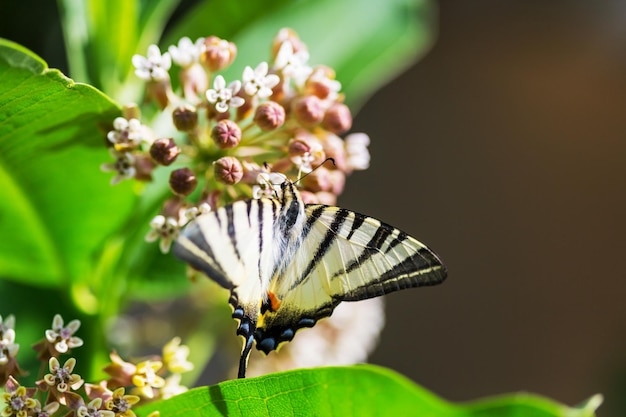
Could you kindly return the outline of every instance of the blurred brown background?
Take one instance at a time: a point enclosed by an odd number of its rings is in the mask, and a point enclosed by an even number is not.
[[[440,1],[439,34],[431,52],[412,69],[376,95],[358,114],[354,130],[371,134],[372,168],[351,178],[340,204],[380,218],[417,236],[440,254],[449,268],[449,281],[439,287],[407,291],[387,296],[388,323],[372,362],[393,368],[447,399],[461,401],[504,392],[529,390],[573,405],[600,391],[607,397],[599,416],[626,416],[626,273],[620,262],[626,258],[626,34],[626,0],[535,0]],[[28,39],[18,37],[33,16],[32,0],[14,3],[19,12],[1,20],[2,35],[24,44],[44,57],[52,67],[64,68],[54,2],[40,2],[36,10],[50,26],[36,26]]]
[[[475,0],[440,2],[440,33],[430,53],[408,72],[377,94],[357,116],[355,129],[368,132],[372,138],[372,165],[370,170],[353,176],[341,201],[344,206],[372,214],[412,233],[437,251],[450,269],[448,281],[439,287],[407,291],[387,296],[388,324],[372,361],[394,368],[448,399],[463,400],[515,390],[535,391],[572,405],[599,391],[606,396],[599,416],[626,416],[626,273],[622,264],[626,250],[626,1],[521,1]]]

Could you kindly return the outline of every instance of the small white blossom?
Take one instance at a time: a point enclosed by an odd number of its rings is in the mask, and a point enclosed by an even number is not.
[[[370,155],[368,149],[370,143],[370,139],[368,135],[364,133],[355,133],[348,135],[345,139],[346,161],[349,168],[355,170],[364,170],[369,167],[370,159]]]
[[[274,68],[281,71],[285,79],[292,78],[298,87],[303,86],[306,79],[312,72],[312,68],[307,65],[309,55],[306,50],[301,50],[295,53],[294,52],[292,43],[289,41],[285,41],[281,45],[275,59]]]
[[[188,37],[184,37],[179,40],[178,46],[173,45],[168,48],[169,53],[173,62],[182,67],[185,68],[199,62],[200,56],[204,47],[204,38],[198,38],[194,44]]]
[[[6,332],[11,329],[14,329],[15,323],[15,318],[12,314],[8,316],[3,320],[2,316],[0,314],[0,339],[4,338],[5,331]]]
[[[178,237],[181,227],[178,221],[172,217],[166,217],[162,215],[156,215],[150,223],[152,230],[146,235],[145,240],[148,242],[153,242],[160,238],[159,246],[162,253],[168,253],[173,241]]]
[[[162,388],[165,384],[165,380],[157,374],[163,365],[161,361],[148,360],[137,364],[135,372],[131,379],[133,384],[137,387],[140,394],[148,398],[154,398],[154,393],[153,388]]]
[[[246,66],[243,72],[243,86],[245,93],[251,96],[257,96],[260,98],[269,98],[272,94],[272,88],[276,86],[279,83],[280,79],[276,74],[268,74],[268,65],[266,62],[262,62],[253,70],[250,66]]]
[[[291,160],[301,173],[308,173],[312,171],[313,167],[313,163],[317,161],[319,164],[325,157],[324,150],[322,144],[318,140],[313,139],[309,140],[306,140],[306,144],[309,148],[309,150],[303,153],[298,153],[289,157]]]
[[[194,219],[200,215],[208,213],[211,211],[211,207],[208,203],[204,202],[197,206],[191,207],[184,211],[183,215],[186,220],[189,221]]]
[[[221,113],[228,111],[229,107],[235,108],[242,106],[245,102],[243,98],[235,96],[241,88],[241,82],[237,80],[232,82],[227,86],[224,78],[219,74],[214,81],[214,88],[207,91],[206,94],[207,99],[210,103],[214,104],[217,111]]]
[[[137,54],[132,57],[132,62],[135,68],[135,74],[142,79],[149,81],[163,81],[169,78],[168,72],[171,67],[171,57],[169,51],[162,54],[158,46],[153,44],[148,47],[147,57]]]
[[[163,347],[163,361],[165,366],[170,372],[179,374],[182,373],[187,372],[193,369],[193,364],[187,360],[190,352],[189,346],[181,345],[181,340],[179,337],[175,337]]]
[[[170,398],[188,391],[188,388],[180,384],[182,376],[181,374],[173,374],[165,379],[165,383],[161,389],[161,399],[168,399]]]
[[[124,150],[138,147],[143,142],[149,142],[149,134],[146,126],[142,125],[138,119],[133,118],[129,120],[122,117],[117,117],[113,123],[114,130],[109,131],[107,134],[107,138],[109,142],[113,143],[116,150]]]
[[[12,328],[8,328],[2,333],[2,337],[0,340],[0,366],[6,365],[10,360],[11,358],[15,358],[19,350],[19,344],[15,344],[15,332]]]
[[[111,185],[117,184],[123,180],[130,179],[134,177],[136,173],[136,169],[134,165],[136,159],[130,153],[124,152],[118,152],[111,148],[110,154],[117,160],[115,162],[102,164],[101,166],[101,170],[107,172],[115,172],[118,174],[111,179]]]
[[[76,319],[71,321],[65,327],[62,315],[56,314],[53,319],[52,325],[52,329],[46,330],[44,335],[49,343],[53,343],[56,351],[60,353],[66,353],[70,349],[82,346],[83,344],[83,340],[73,335],[80,327],[80,321]]]
[[[92,400],[86,405],[82,405],[77,409],[76,414],[79,417],[115,417],[115,412],[108,410],[101,410],[103,400],[99,397]]]
[[[281,186],[286,180],[286,176],[284,174],[275,172],[265,173],[267,172],[260,172],[257,177],[257,184],[253,186],[252,190],[253,198],[257,199],[265,197],[266,198],[275,198],[276,196],[280,196],[282,191]]]
[[[72,373],[76,364],[76,358],[69,358],[62,367],[56,357],[49,358],[49,367],[50,373],[45,375],[43,379],[48,386],[53,387],[60,393],[66,392],[71,389],[75,390],[82,386],[83,382],[80,375]]]

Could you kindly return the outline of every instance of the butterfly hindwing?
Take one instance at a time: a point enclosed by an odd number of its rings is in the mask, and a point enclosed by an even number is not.
[[[264,312],[257,328],[257,347],[267,353],[292,338],[297,330],[304,327],[311,327],[320,319],[329,316],[340,301],[355,301],[374,297],[406,288],[437,284],[445,280],[446,272],[441,262],[434,253],[415,239],[400,230],[372,218],[341,208],[318,205],[310,205],[306,207],[306,222],[298,249],[288,265],[271,280],[269,291],[280,303],[280,307],[273,312],[271,308]]]

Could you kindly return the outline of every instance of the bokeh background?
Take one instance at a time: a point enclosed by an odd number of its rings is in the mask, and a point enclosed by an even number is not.
[[[526,1],[502,0],[440,1],[438,37],[431,50],[418,64],[373,97],[356,116],[354,130],[368,132],[372,138],[372,169],[352,176],[340,205],[381,218],[415,235],[438,252],[449,268],[449,280],[442,286],[387,295],[387,326],[371,361],[395,369],[447,399],[463,401],[487,395],[522,390],[537,392],[572,405],[600,391],[607,398],[599,416],[626,416],[626,273],[622,264],[626,255],[626,2],[618,0],[580,0]],[[28,1],[14,2],[15,14],[0,17],[0,35],[22,43],[46,59],[51,67],[66,68],[54,2]]]
[[[514,390],[535,391],[572,405],[599,391],[607,398],[599,416],[626,416],[626,274],[623,264],[626,252],[626,1],[523,1],[477,0],[440,2],[439,33],[432,50],[416,66],[376,95],[358,115],[355,127],[373,136],[371,170],[352,176],[342,203],[378,216],[416,235],[439,253],[449,268],[449,280],[439,287],[397,293],[387,296],[388,324],[372,361],[400,370],[428,388],[452,400],[462,400]]]

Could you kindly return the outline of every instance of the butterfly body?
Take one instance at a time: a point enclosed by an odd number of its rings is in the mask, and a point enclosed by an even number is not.
[[[245,338],[238,377],[244,377],[249,353],[254,341],[258,349],[267,354],[293,338],[299,329],[314,326],[317,321],[332,314],[333,309],[342,301],[355,301],[373,297],[406,288],[438,284],[446,278],[445,267],[433,252],[405,233],[375,219],[342,208],[320,205],[305,205],[293,183],[285,180],[280,198],[240,201],[200,216],[185,227],[174,246],[174,254],[231,292],[230,303],[233,308],[233,317],[240,322],[236,333]]]

